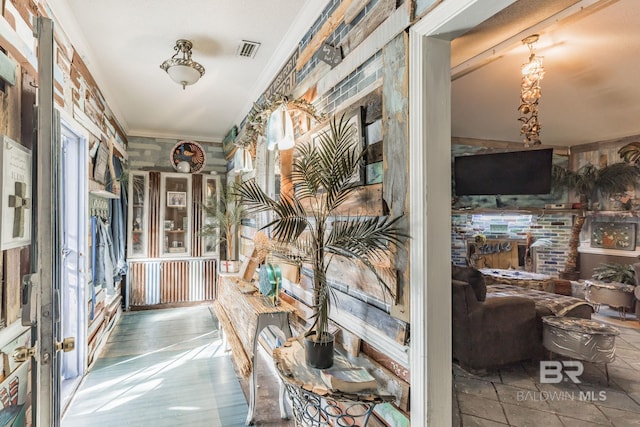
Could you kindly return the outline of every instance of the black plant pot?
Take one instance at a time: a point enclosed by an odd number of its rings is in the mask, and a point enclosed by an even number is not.
[[[305,347],[305,357],[307,365],[314,368],[323,369],[329,368],[333,365],[334,351],[334,335],[327,332],[323,333],[322,339],[318,341],[315,341],[316,333],[311,331],[309,334],[305,335],[304,339]]]

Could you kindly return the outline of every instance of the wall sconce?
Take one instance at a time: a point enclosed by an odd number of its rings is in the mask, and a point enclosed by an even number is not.
[[[524,135],[524,140],[525,146],[541,144],[540,137],[540,133],[541,127],[538,120],[538,105],[541,94],[540,82],[544,75],[544,69],[542,65],[543,57],[536,56],[534,50],[534,45],[538,40],[539,36],[537,34],[526,37],[522,41],[530,50],[529,62],[522,65],[522,77],[519,112],[523,115],[518,120],[522,122],[519,134]]]
[[[191,85],[197,82],[201,76],[205,73],[205,68],[200,64],[191,59],[192,42],[188,40],[178,39],[174,48],[176,52],[171,58],[163,62],[160,66],[170,77],[174,81],[179,84],[185,89],[187,85]],[[182,57],[177,56],[182,53]]]
[[[272,112],[267,122],[267,129],[266,133],[267,137],[267,148],[270,150],[274,150],[277,145],[279,150],[287,150],[293,148],[295,144],[293,123],[287,108],[286,99],[281,105]]]

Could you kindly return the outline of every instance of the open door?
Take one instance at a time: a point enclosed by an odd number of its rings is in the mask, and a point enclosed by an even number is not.
[[[61,371],[61,350],[74,351],[75,337],[62,340],[60,317],[61,312],[63,240],[61,219],[62,167],[62,157],[59,115],[54,111],[53,90],[53,22],[50,18],[38,17],[36,23],[38,74],[37,143],[34,150],[33,175],[34,189],[32,197],[34,216],[34,229],[32,233],[32,250],[33,274],[25,278],[22,293],[22,323],[31,326],[31,347],[23,346],[18,355],[21,359],[31,359],[31,391],[32,425],[58,427],[61,419],[60,393]]]
[[[63,114],[60,119],[61,165],[61,234],[62,252],[60,304],[60,322],[62,337],[76,337],[76,350],[61,354],[61,410],[63,411],[83,377],[86,367],[87,298],[86,293],[88,279],[87,272],[88,261],[86,252],[88,231],[87,182],[87,137],[81,135],[72,124],[73,120]]]

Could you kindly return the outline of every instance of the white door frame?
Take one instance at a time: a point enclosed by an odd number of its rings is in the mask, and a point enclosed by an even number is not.
[[[65,301],[69,295],[66,288],[67,284],[63,279],[61,284],[60,303],[62,311],[60,316],[62,339],[72,335],[76,338],[75,350],[69,353],[61,354],[61,366],[62,370],[67,363],[72,363],[77,371],[78,375],[72,387],[71,392],[78,386],[87,366],[86,350],[87,346],[87,302],[86,291],[88,282],[87,273],[89,267],[87,254],[88,218],[89,220],[87,169],[89,133],[64,110],[57,109],[60,116],[60,133],[63,153],[61,162],[64,170],[65,162],[64,158],[67,148],[64,143],[65,137],[77,141],[78,150],[77,155],[79,160],[77,165],[73,165],[73,170],[69,171],[62,170],[62,180],[76,178],[79,191],[71,197],[77,200],[78,240],[78,286],[76,296],[77,301]],[[66,312],[69,305],[78,308],[73,314],[77,323],[77,331],[70,335],[65,323],[71,314]],[[68,402],[69,395],[60,396],[66,400],[62,404],[61,411]],[[61,272],[64,276],[64,256]],[[62,208],[65,213],[67,209],[63,204]],[[64,217],[61,225],[64,229]],[[65,244],[64,237],[61,244]],[[71,390],[64,390],[69,394]],[[64,193],[62,195],[64,204]]]
[[[452,424],[451,315],[451,302],[450,274],[451,252],[441,249],[450,247],[451,235],[451,184],[451,99],[450,42],[514,2],[516,0],[446,0],[409,29],[409,60],[410,212],[410,226],[412,241],[410,246],[411,345],[411,425],[447,426]]]

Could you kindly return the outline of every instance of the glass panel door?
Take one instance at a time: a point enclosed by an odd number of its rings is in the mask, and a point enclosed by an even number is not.
[[[161,225],[163,232],[163,237],[161,241],[162,253],[165,256],[189,256],[191,252],[190,248],[191,210],[191,175],[186,176],[182,174],[162,174],[161,197]]]
[[[213,213],[217,211],[220,207],[220,194],[221,190],[220,177],[216,175],[212,176],[203,176],[203,195],[202,199],[206,209],[203,209],[202,219],[204,228],[206,230],[213,229],[217,222]],[[218,257],[220,241],[219,236],[220,230],[217,226],[217,234],[208,234],[202,237],[202,255],[209,256]]]
[[[148,218],[148,205],[149,175],[145,172],[130,172],[129,193],[130,197],[129,208],[128,258],[143,258],[148,256],[148,239],[149,235]]]

